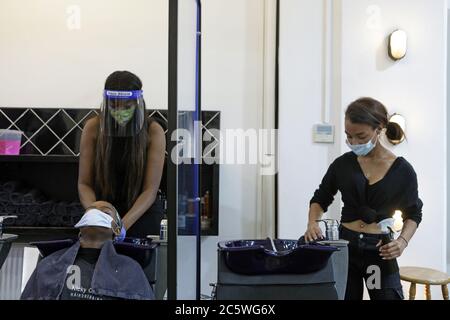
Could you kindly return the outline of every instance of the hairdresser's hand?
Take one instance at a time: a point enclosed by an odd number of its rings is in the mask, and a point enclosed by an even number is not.
[[[124,240],[126,236],[126,231],[125,227],[122,226],[120,234],[115,237],[116,241],[120,241],[119,242]]]
[[[396,239],[385,245],[380,247],[379,252],[380,250],[380,256],[381,256],[383,260],[391,260],[400,257],[402,254],[407,245],[405,241],[404,241],[400,238],[401,239]],[[379,242],[378,246],[382,245]]]
[[[308,226],[304,236],[305,236],[305,241],[308,242],[315,241],[323,238],[322,230],[320,228],[318,223],[314,221],[308,223]]]

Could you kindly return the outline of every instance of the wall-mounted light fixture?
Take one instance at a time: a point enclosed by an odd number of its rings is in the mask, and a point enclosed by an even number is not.
[[[394,140],[390,142],[395,145],[399,144],[405,140],[405,135],[404,133],[406,129],[406,122],[405,118],[402,115],[395,113],[394,114],[390,116],[389,121],[390,122],[398,124],[398,126],[402,129],[403,133],[402,137],[398,140]]]
[[[391,58],[395,61],[401,60],[402,59],[406,56],[407,48],[407,35],[405,31],[401,30],[396,30],[390,34],[389,39],[388,53]]]

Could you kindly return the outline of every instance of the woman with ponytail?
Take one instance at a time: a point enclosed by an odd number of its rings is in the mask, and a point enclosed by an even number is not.
[[[398,266],[396,259],[400,256],[408,245],[422,219],[422,203],[418,196],[418,186],[416,173],[410,163],[402,157],[398,157],[381,144],[380,137],[383,133],[390,144],[397,144],[404,140],[404,132],[398,124],[390,121],[386,107],[380,102],[371,98],[361,98],[350,104],[345,112],[345,131],[347,138],[347,144],[351,151],[340,156],[332,163],[310,202],[308,227],[305,233],[305,241],[315,241],[322,238],[322,233],[317,222],[333,201],[337,191],[341,191],[343,204],[341,215],[340,237],[349,241],[349,266],[345,299],[360,301],[363,297],[363,281],[365,281],[371,300],[392,300],[403,299],[403,295]],[[404,223],[400,235],[394,240],[393,215],[397,210],[401,211]]]

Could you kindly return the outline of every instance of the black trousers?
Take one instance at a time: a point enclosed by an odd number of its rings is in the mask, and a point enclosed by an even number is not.
[[[361,233],[350,230],[341,225],[340,230],[340,237],[345,240],[349,241],[349,264],[347,284],[345,298],[347,300],[363,300],[364,282],[365,282],[371,300],[404,300],[398,265],[396,260],[382,260],[379,250],[376,246],[381,239],[384,245],[391,241],[389,235]]]

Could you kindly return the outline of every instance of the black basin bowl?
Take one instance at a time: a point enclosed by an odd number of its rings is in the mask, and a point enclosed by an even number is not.
[[[340,250],[336,247],[317,244],[299,244],[297,240],[273,240],[276,250],[274,252],[270,239],[264,240],[244,240],[219,242],[218,245],[220,254],[224,255],[226,264],[231,271],[235,273],[249,275],[280,274],[305,274],[315,272],[323,269],[326,265],[333,252]]]
[[[141,266],[143,268],[147,267],[150,262],[151,262],[155,249],[159,244],[152,243],[150,239],[125,238],[122,242],[114,242],[114,246],[117,253],[123,255],[127,256],[133,259],[138,262]],[[72,239],[67,239],[63,240],[47,241],[34,242],[29,244],[37,247],[41,254],[43,258],[55,252],[63,249],[68,248],[74,244],[78,240]]]

